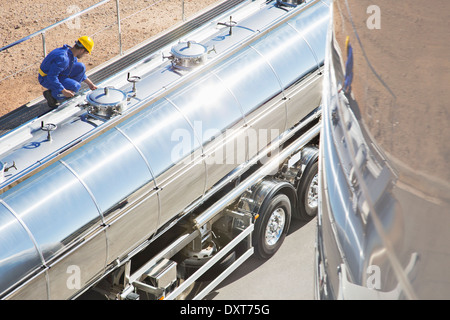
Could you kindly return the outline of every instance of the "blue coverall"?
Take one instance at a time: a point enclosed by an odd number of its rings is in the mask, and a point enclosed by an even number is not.
[[[353,63],[354,65],[353,58],[353,50],[351,45],[349,43],[348,50],[346,66],[346,69],[344,86],[344,90],[346,93],[350,93],[351,89],[351,85],[353,80]]]
[[[50,90],[54,98],[61,100],[67,98],[60,92],[65,89],[75,92],[78,92],[81,86],[81,84],[87,77],[85,73],[86,69],[84,64],[77,61],[77,58],[73,56],[73,54],[68,45],[64,45],[63,47],[55,49],[48,54],[41,63],[40,69],[40,73],[38,76],[39,83],[44,87]]]

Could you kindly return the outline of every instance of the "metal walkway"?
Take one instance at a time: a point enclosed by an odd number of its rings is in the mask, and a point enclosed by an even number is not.
[[[122,57],[114,63],[88,76],[95,83],[99,83],[113,75],[141,60],[174,41],[193,31],[202,25],[231,9],[246,0],[228,0],[209,10],[195,18],[183,24],[158,38],[146,45]],[[51,110],[48,106],[46,100],[44,99],[32,105],[28,103],[8,113],[0,118],[0,137],[10,131],[31,120],[39,117]],[[86,88],[83,83],[81,90]],[[36,85],[40,84],[36,80]]]

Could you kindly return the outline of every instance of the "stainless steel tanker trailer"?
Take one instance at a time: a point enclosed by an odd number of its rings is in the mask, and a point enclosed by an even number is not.
[[[309,1],[241,1],[206,23],[106,78],[95,91],[85,90],[53,110],[14,129],[0,137],[0,297],[4,299],[75,299],[95,290],[112,299],[201,299],[253,253],[264,259],[273,255],[281,245],[290,225],[291,217],[310,219],[317,213],[317,163],[321,108],[322,73],[329,16],[329,1],[313,0]],[[113,60],[102,67],[117,66],[118,62]]]

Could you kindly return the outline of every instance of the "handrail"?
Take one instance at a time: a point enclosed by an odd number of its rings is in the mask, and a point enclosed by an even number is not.
[[[25,37],[12,43],[0,48],[0,52],[4,51],[5,50],[30,39],[40,34],[44,35],[43,36],[43,40],[44,56],[46,55],[45,42],[45,35],[44,37],[45,32],[61,24],[66,23],[79,16],[93,9],[106,3],[112,1],[110,0],[103,0],[93,5],[68,17],[40,30]],[[116,0],[117,4],[119,0]]]

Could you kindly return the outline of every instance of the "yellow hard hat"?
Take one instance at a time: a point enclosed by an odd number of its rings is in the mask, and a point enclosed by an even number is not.
[[[88,36],[82,36],[76,41],[80,44],[87,50],[90,55],[94,45],[94,41]]]

